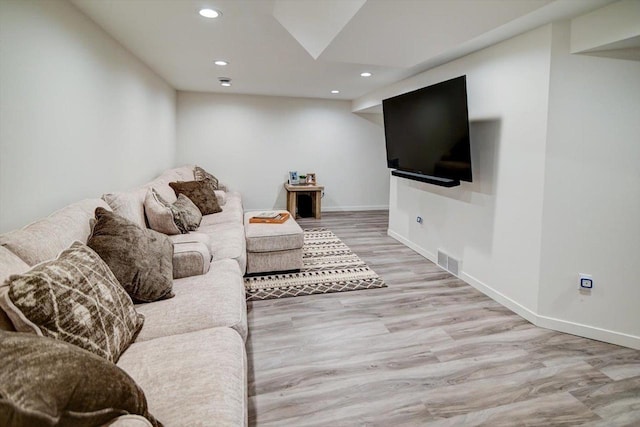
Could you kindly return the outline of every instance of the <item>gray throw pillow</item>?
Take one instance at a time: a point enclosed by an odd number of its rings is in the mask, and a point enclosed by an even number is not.
[[[116,362],[122,353],[135,338],[144,323],[144,317],[136,312],[131,299],[122,288],[109,268],[95,252],[77,240],[56,259],[38,264],[25,273],[10,276],[5,286],[0,287],[0,305],[11,320],[16,330],[53,338],[76,345],[100,356],[112,362]]]
[[[146,398],[142,390],[131,377],[113,363],[68,343],[44,337],[21,333],[0,331],[0,425],[10,427],[67,425],[77,427],[103,425],[122,415],[131,414],[143,416],[155,426],[163,426],[148,411]]]
[[[212,183],[208,180],[203,181],[188,181],[170,182],[169,186],[175,191],[176,195],[183,194],[191,200],[198,208],[203,216],[223,211],[220,207],[215,193],[215,189]]]
[[[209,180],[213,185],[215,190],[220,190],[220,186],[219,181],[216,177],[209,173],[199,166],[195,166],[194,171],[194,179],[197,181],[202,181]]]
[[[176,202],[172,204],[172,211],[175,210],[174,217],[178,217],[182,227],[188,231],[194,231],[199,228],[202,218],[202,214],[198,207],[186,196],[183,194],[179,194]]]
[[[173,297],[173,245],[167,236],[149,229],[142,229],[134,223],[100,207],[95,210],[96,223],[87,243],[106,263],[112,271],[122,286],[135,302],[149,302]]]

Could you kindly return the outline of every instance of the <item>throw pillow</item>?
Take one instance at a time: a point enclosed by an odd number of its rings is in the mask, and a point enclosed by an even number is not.
[[[185,234],[190,231],[197,230],[202,220],[202,214],[195,204],[183,194],[179,194],[176,202],[172,204],[165,200],[152,188],[147,193],[145,200],[145,209],[150,227],[154,230],[168,235]]]
[[[35,266],[25,273],[10,276],[5,286],[1,287],[0,304],[11,320],[16,330],[53,338],[74,344],[113,362],[117,361],[121,354],[135,338],[144,323],[144,317],[136,312],[131,299],[122,288],[109,268],[96,253],[82,243],[76,241],[54,260],[44,262]]]
[[[145,395],[132,378],[116,365],[73,345],[49,338],[14,332],[0,332],[0,425],[11,427],[71,425],[79,427],[102,425],[122,415],[134,414],[143,416],[155,426],[161,426],[149,412]]]
[[[179,194],[176,202],[171,206],[176,209],[183,224],[187,231],[194,231],[199,228],[202,218],[202,214],[198,207],[186,196],[183,194]]]
[[[158,232],[170,235],[174,235],[188,232],[182,223],[179,213],[174,209],[171,208],[172,205],[166,202],[162,197],[158,195],[155,189],[151,188],[147,192],[144,203],[144,209],[150,228]]]
[[[194,179],[197,181],[204,181],[208,180],[213,184],[214,188],[214,190],[219,190],[220,188],[219,181],[216,177],[211,174],[207,172],[202,168],[198,166],[195,166],[194,171]]]
[[[215,189],[209,180],[202,181],[188,181],[170,182],[169,185],[175,191],[176,195],[183,194],[191,200],[196,205],[203,215],[216,213],[222,211],[217,200],[215,193]]]
[[[135,302],[149,302],[173,297],[173,273],[172,269],[173,245],[167,236],[153,230],[140,228],[136,224],[102,208],[95,209],[96,223],[87,243],[106,263],[112,271],[122,286]]]

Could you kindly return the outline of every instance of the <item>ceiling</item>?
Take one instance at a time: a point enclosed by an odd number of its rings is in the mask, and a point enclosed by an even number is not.
[[[613,0],[70,0],[81,10],[176,89],[186,91],[215,92],[318,98],[355,99],[375,90],[425,70],[557,19],[566,19],[605,5]],[[215,19],[202,18],[197,12],[205,6],[222,12],[222,16]],[[232,78],[232,87],[220,87],[218,77]],[[213,64],[217,58],[231,63],[223,68]],[[372,73],[372,77],[359,77],[364,70]],[[331,94],[331,90],[339,90],[340,94]]]

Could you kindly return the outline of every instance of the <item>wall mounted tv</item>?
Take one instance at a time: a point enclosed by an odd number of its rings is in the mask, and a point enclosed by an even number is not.
[[[466,85],[466,75],[387,99],[383,100],[383,110],[388,168],[393,168],[392,175],[448,187],[459,185],[461,181],[472,181],[468,112]]]

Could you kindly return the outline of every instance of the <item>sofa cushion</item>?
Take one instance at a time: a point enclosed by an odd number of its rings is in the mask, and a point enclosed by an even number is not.
[[[20,274],[28,271],[30,267],[21,259],[6,248],[0,245],[0,288],[8,277],[15,274]],[[0,306],[0,330],[15,331],[13,325],[2,308]]]
[[[161,425],[149,414],[145,394],[129,375],[112,363],[70,344],[43,337],[20,333],[0,332],[0,426],[34,426],[55,425],[92,426],[106,423],[124,414],[137,414],[145,416],[154,425]]]
[[[244,284],[237,263],[231,260],[223,260],[211,263],[209,271],[203,275],[174,280],[174,298],[149,304],[137,305],[137,311],[145,316],[145,324],[137,338],[137,342],[209,328],[223,326],[235,329],[245,339],[247,334],[246,306]]]
[[[202,226],[226,223],[236,223],[241,224],[243,221],[243,211],[242,200],[240,194],[236,192],[230,192],[226,193],[226,196],[227,201],[222,212],[211,215],[204,215],[200,226]]]
[[[202,215],[212,214],[223,211],[222,210],[218,203],[213,186],[210,181],[178,181],[176,182],[170,182],[169,186],[174,189],[176,196],[183,194],[191,200],[201,211]]]
[[[170,178],[174,181],[190,181],[194,179],[194,173],[195,165],[186,165],[175,168],[166,170],[161,174],[161,177]]]
[[[95,252],[80,242],[74,242],[70,247],[61,253],[57,259],[39,264],[23,274],[11,276],[7,281],[8,285],[1,287],[0,304],[18,331],[28,332],[69,342],[94,353],[110,361],[117,361],[120,355],[128,346],[143,325],[144,318],[135,311],[132,301],[119,284],[111,271]]]
[[[147,184],[146,183],[144,187],[148,189],[152,188],[165,200],[169,203],[176,202],[177,198],[173,189],[168,184],[176,179],[171,178],[167,178],[159,177]]]
[[[142,229],[132,222],[102,208],[97,208],[95,213],[96,223],[87,243],[107,264],[121,285],[136,302],[149,302],[173,297],[172,289],[173,267],[173,245],[167,236],[149,229]]]
[[[214,328],[160,338],[133,344],[118,362],[118,366],[127,372],[145,392],[150,412],[168,426],[247,426],[247,362],[243,339],[235,332],[228,328]]]
[[[243,275],[246,269],[246,252],[245,231],[242,223],[225,223],[205,226],[201,226],[198,232],[208,234],[211,241],[209,249],[212,255],[212,260],[219,260],[227,258],[236,260]]]
[[[134,190],[123,192],[110,193],[102,195],[102,199],[107,202],[113,212],[133,222],[142,228],[146,228],[146,225],[144,209],[144,202],[147,190],[144,188],[139,188]]]
[[[94,215],[94,211],[98,206],[110,210],[108,204],[100,199],[87,199],[70,205],[58,211],[21,229],[8,232],[0,236],[0,245],[5,246],[28,264],[32,266],[41,262],[53,259],[62,251],[69,247],[75,241],[86,242],[91,231],[89,221]]]

